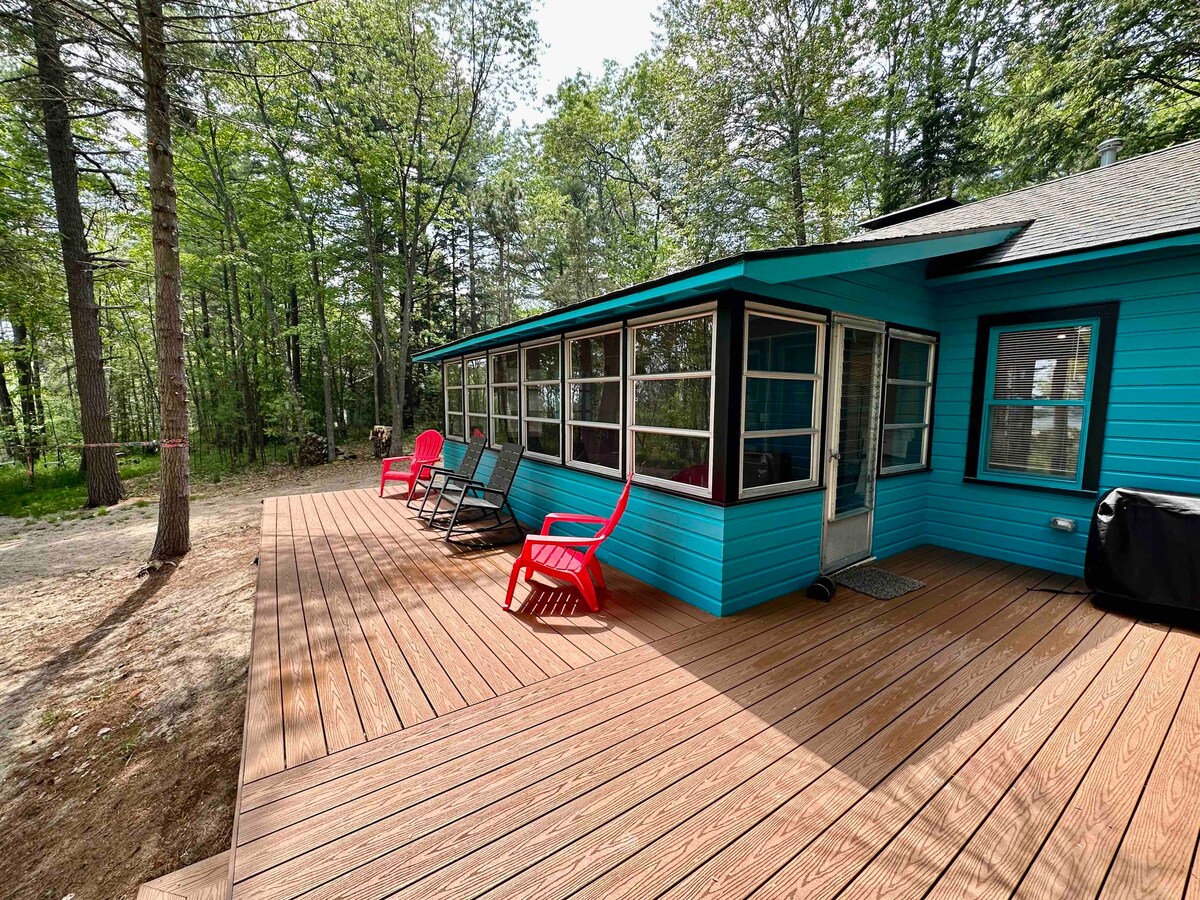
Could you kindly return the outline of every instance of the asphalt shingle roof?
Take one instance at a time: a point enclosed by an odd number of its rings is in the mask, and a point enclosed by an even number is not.
[[[1030,225],[1009,240],[974,256],[963,268],[974,269],[1200,229],[1200,139],[980,201],[858,234],[844,240],[850,242],[917,235],[1031,219]]]

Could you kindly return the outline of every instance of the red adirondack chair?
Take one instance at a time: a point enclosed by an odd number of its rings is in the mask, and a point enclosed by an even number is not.
[[[616,527],[626,507],[633,476],[627,481],[613,512],[608,518],[581,514],[553,513],[546,516],[540,534],[526,536],[521,554],[513,564],[504,605],[505,609],[510,609],[519,572],[524,568],[526,581],[531,580],[534,572],[540,572],[576,586],[593,612],[600,610],[594,586],[605,587],[602,571],[596,556],[597,549]],[[601,526],[592,537],[554,536],[550,534],[553,525],[561,522],[595,524]]]
[[[414,453],[410,455],[383,459],[379,496],[383,496],[385,486],[388,481],[403,481],[407,486],[406,498],[411,496],[415,482],[422,474],[423,470],[431,466],[440,459],[443,445],[443,436],[435,430],[426,430],[417,437],[414,448]],[[409,461],[408,470],[392,470],[393,464]]]

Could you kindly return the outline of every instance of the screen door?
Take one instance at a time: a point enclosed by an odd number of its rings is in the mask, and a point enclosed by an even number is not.
[[[827,437],[828,458],[824,532],[822,544],[822,572],[832,572],[871,556],[882,367],[884,324],[867,320],[835,318],[831,337],[830,384],[831,392],[828,410]]]

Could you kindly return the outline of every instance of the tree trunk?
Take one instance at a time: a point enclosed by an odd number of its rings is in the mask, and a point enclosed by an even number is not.
[[[148,168],[152,218],[152,237],[155,271],[158,380],[161,414],[160,502],[157,533],[150,559],[163,560],[185,554],[190,549],[189,468],[187,389],[184,365],[184,340],[181,312],[181,273],[178,242],[176,198],[171,141],[170,100],[168,90],[162,0],[137,0],[138,22],[145,93]]]
[[[103,362],[98,310],[95,301],[92,264],[79,196],[77,163],[67,101],[67,71],[60,56],[57,15],[49,0],[31,0],[43,121],[66,281],[74,355],[80,399],[80,422],[85,448],[83,452],[89,507],[115,504],[124,494],[114,447],[104,446],[113,442],[112,427]]]
[[[797,128],[790,132],[788,140],[789,162],[789,174],[793,223],[793,238],[797,246],[804,246],[807,242],[806,230],[803,162],[801,158],[801,141]]]
[[[322,382],[325,413],[326,453],[327,461],[336,459],[336,440],[330,346],[325,305],[324,286],[321,280],[315,235],[312,225],[307,224],[307,231],[310,259],[310,272],[313,285],[318,324]]]
[[[375,424],[380,424],[382,402],[381,385],[392,371],[391,351],[387,328],[383,274],[373,216],[368,201],[360,186],[358,193],[360,213],[366,247],[372,287],[372,336],[378,346],[374,353],[375,415]]]
[[[411,336],[412,311],[415,285],[416,247],[405,243],[405,286],[404,290],[399,353],[399,359],[388,367],[391,380],[393,401],[392,420],[391,451],[392,456],[403,455],[403,435],[407,366]]]
[[[27,327],[23,322],[14,321],[12,325],[14,334],[14,365],[17,371],[18,381],[18,392],[22,423],[22,434],[23,456],[31,470],[40,458],[42,446],[42,429],[35,400],[31,344]]]
[[[2,358],[0,358],[0,441],[9,456],[16,460],[21,458],[20,438],[16,423],[15,412],[12,399],[6,382]]]
[[[287,324],[289,328],[288,345],[291,363],[291,375],[293,379],[295,390],[299,392],[302,386],[301,382],[302,368],[301,350],[299,334],[299,305],[298,292],[294,281],[289,281],[289,303],[287,313]]]
[[[477,262],[475,246],[475,227],[472,219],[468,218],[467,228],[468,274],[468,327],[471,334],[477,333],[480,329],[477,288]]]

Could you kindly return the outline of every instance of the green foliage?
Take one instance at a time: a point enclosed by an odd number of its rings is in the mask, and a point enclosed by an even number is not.
[[[539,38],[528,0],[321,0],[269,16],[265,0],[177,6],[171,50],[193,477],[214,482],[230,471],[284,459],[302,431],[324,432],[328,420],[343,443],[399,412],[406,431],[440,423],[441,391],[434,367],[410,367],[411,353],[449,339],[746,249],[839,239],[868,216],[945,194],[976,198],[1091,166],[1098,142],[1117,133],[1129,155],[1200,136],[1200,6],[1191,0],[888,0],[662,0],[655,47],[628,66],[567,78],[548,97],[546,120],[531,128],[511,128],[506,112],[531,83]],[[79,443],[79,405],[53,200],[47,172],[28,34],[18,12],[9,21],[0,76],[0,463],[0,515],[49,515],[81,504],[83,481],[71,465],[56,470],[57,446]],[[83,170],[80,193],[97,262],[96,291],[115,440],[144,442],[158,437],[158,392],[144,150],[126,77],[138,64],[113,33],[81,28],[84,14],[104,23],[108,6],[82,0],[60,10]],[[30,451],[49,455],[38,466],[33,492],[21,471]]]
[[[0,467],[0,516],[39,518],[61,513],[81,514],[87,497],[84,473],[80,471],[78,457],[67,457],[62,463],[43,461],[35,466],[32,478],[24,468],[14,464]],[[157,472],[158,460],[155,455],[138,456],[121,459],[121,474],[124,479],[143,477]],[[107,509],[95,510],[95,515],[107,515]]]

